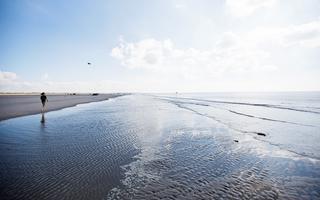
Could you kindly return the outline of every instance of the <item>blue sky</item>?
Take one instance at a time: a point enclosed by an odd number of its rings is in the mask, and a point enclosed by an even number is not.
[[[38,0],[1,0],[0,8],[0,92],[29,92],[33,91],[64,92],[170,92],[179,91],[183,92],[242,91],[283,91],[320,90],[320,58],[320,2],[316,0],[204,0],[197,1],[159,0],[116,1],[96,0],[86,1]],[[91,62],[91,66],[86,65]]]

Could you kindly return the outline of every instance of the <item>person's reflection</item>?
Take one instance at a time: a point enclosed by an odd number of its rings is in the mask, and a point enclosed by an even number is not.
[[[45,122],[45,115],[43,111],[42,114],[41,121],[40,121],[43,125]]]
[[[45,114],[43,111],[41,114],[41,119],[39,127],[40,133],[41,144],[45,146],[41,146],[41,148],[45,148],[46,144],[47,144],[48,138],[46,130],[45,115]]]

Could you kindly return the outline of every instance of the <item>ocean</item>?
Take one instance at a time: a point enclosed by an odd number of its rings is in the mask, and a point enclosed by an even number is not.
[[[277,93],[214,93],[140,94],[128,95],[100,102],[80,105],[40,115],[33,115],[0,121],[0,194],[2,199],[220,199],[320,199],[320,92],[281,92]]]

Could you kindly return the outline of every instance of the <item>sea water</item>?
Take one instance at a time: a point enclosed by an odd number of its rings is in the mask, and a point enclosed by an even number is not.
[[[201,115],[208,117],[221,123],[236,131],[254,135],[254,139],[262,140],[278,147],[296,154],[302,155],[307,157],[320,159],[320,92],[284,92],[268,93],[205,93],[173,95],[164,96],[164,99],[177,105],[181,108],[187,109]],[[263,137],[255,136],[258,133],[262,133]]]
[[[296,199],[320,199],[319,123],[320,93],[198,93],[196,94],[177,94],[129,95],[101,102],[81,105],[75,107],[47,113],[43,116],[35,115],[12,119],[0,122],[0,178],[1,198],[6,199],[215,199],[219,198],[236,199],[275,199],[279,198]]]

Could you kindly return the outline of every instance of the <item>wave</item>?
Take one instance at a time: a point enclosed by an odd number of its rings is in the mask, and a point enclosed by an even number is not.
[[[212,119],[217,122],[222,124],[228,127],[228,128],[238,132],[245,133],[249,133],[258,135],[263,136],[269,135],[266,133],[254,131],[249,131],[238,129],[225,122],[214,117],[197,111],[188,107],[183,106],[180,104],[174,104],[183,109],[185,109],[191,111],[199,115]]]
[[[280,109],[289,110],[300,112],[303,112],[316,114],[320,114],[320,111],[307,110],[298,108],[281,106],[282,105],[270,104],[250,103],[244,102],[224,101],[212,100],[200,99],[194,98],[180,97],[162,96],[166,98],[176,99],[191,100],[203,102],[217,103],[222,104],[228,104],[243,105],[252,106],[263,107]]]
[[[224,125],[228,128],[234,131],[239,132],[245,134],[253,134],[256,136],[252,138],[276,147],[280,149],[294,154],[298,156],[315,160],[320,160],[320,158],[313,155],[310,155],[305,153],[301,153],[284,147],[280,144],[277,144],[262,138],[263,138],[269,135],[269,134],[265,132],[255,131],[249,131],[240,129],[235,127],[230,124],[223,121],[213,116],[206,114],[200,112],[196,110],[182,105],[185,104],[194,104],[192,103],[186,102],[168,101],[181,108],[187,110],[188,110],[194,113],[211,119],[219,123]],[[197,105],[205,106],[209,106],[211,105],[195,103]],[[285,121],[277,120],[277,123],[278,122],[287,123],[291,123]],[[246,114],[236,112],[235,114],[239,114],[246,115]],[[299,124],[292,122],[292,124],[300,125],[304,124]],[[272,121],[276,121],[276,120],[269,119]],[[303,125],[305,126],[310,126],[312,125]],[[250,118],[251,116],[252,115],[248,115]],[[252,116],[253,117],[255,117],[256,116]]]
[[[284,123],[298,125],[303,126],[314,127],[316,126],[305,124],[293,122],[282,120],[273,119],[269,118],[261,117],[256,116],[243,113],[234,111],[232,110],[228,110],[229,112],[240,115],[253,118],[269,121]]]
[[[176,103],[188,104],[202,106],[208,106],[213,107],[215,108],[224,110],[229,112],[235,114],[252,118],[263,120],[275,122],[290,124],[302,126],[311,127],[315,127],[317,126],[306,124],[300,123],[287,121],[283,120],[274,119],[263,117],[261,117],[253,115],[240,112],[232,110],[219,107],[213,106],[208,104],[196,103],[190,102],[176,101],[169,100],[169,101]],[[166,100],[168,101],[168,99],[163,99]]]

